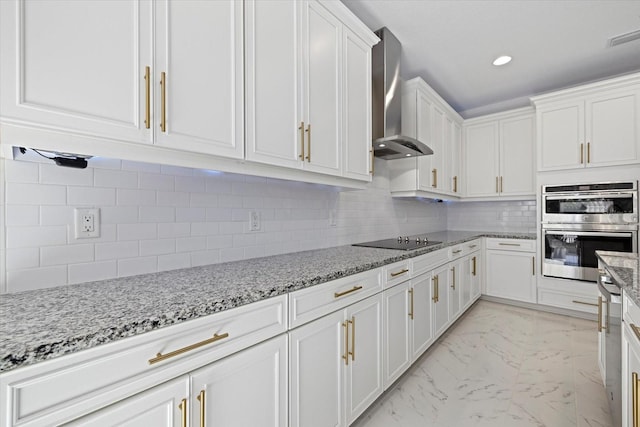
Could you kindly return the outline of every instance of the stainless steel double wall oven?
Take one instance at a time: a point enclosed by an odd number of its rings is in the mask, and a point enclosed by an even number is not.
[[[542,272],[546,276],[597,282],[598,272],[595,250],[602,250],[629,252],[638,252],[638,181],[568,185],[547,185],[542,187],[542,249],[543,261]]]

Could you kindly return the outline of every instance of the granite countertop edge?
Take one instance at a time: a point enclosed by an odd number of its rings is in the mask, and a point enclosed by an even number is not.
[[[444,231],[427,234],[431,240],[442,243],[418,250],[406,251],[348,246],[341,246],[156,273],[1,295],[0,302],[0,374],[14,369],[179,323],[324,283],[483,237],[498,238],[537,239],[534,233],[458,231]]]
[[[637,253],[629,253],[605,251],[596,251],[597,258],[604,263],[604,267],[611,276],[615,283],[620,287],[622,291],[638,305],[640,305],[640,259]]]

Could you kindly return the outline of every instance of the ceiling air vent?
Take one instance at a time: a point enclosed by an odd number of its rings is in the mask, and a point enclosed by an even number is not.
[[[640,40],[640,29],[635,31],[629,32],[624,34],[613,37],[609,40],[608,46],[611,47],[637,40]]]

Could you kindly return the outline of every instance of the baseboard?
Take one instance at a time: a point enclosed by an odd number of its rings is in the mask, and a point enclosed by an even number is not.
[[[525,302],[508,299],[485,295],[481,295],[480,299],[493,302],[536,310],[574,317],[588,320],[597,321],[597,315],[589,313],[568,309],[539,304]]]

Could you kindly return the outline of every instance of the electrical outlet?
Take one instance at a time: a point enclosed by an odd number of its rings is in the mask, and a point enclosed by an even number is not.
[[[258,211],[251,211],[250,216],[250,231],[259,231],[261,228],[260,215]]]
[[[89,238],[95,238],[100,236],[100,225],[99,208],[75,208],[74,212],[75,236],[76,239]]]

